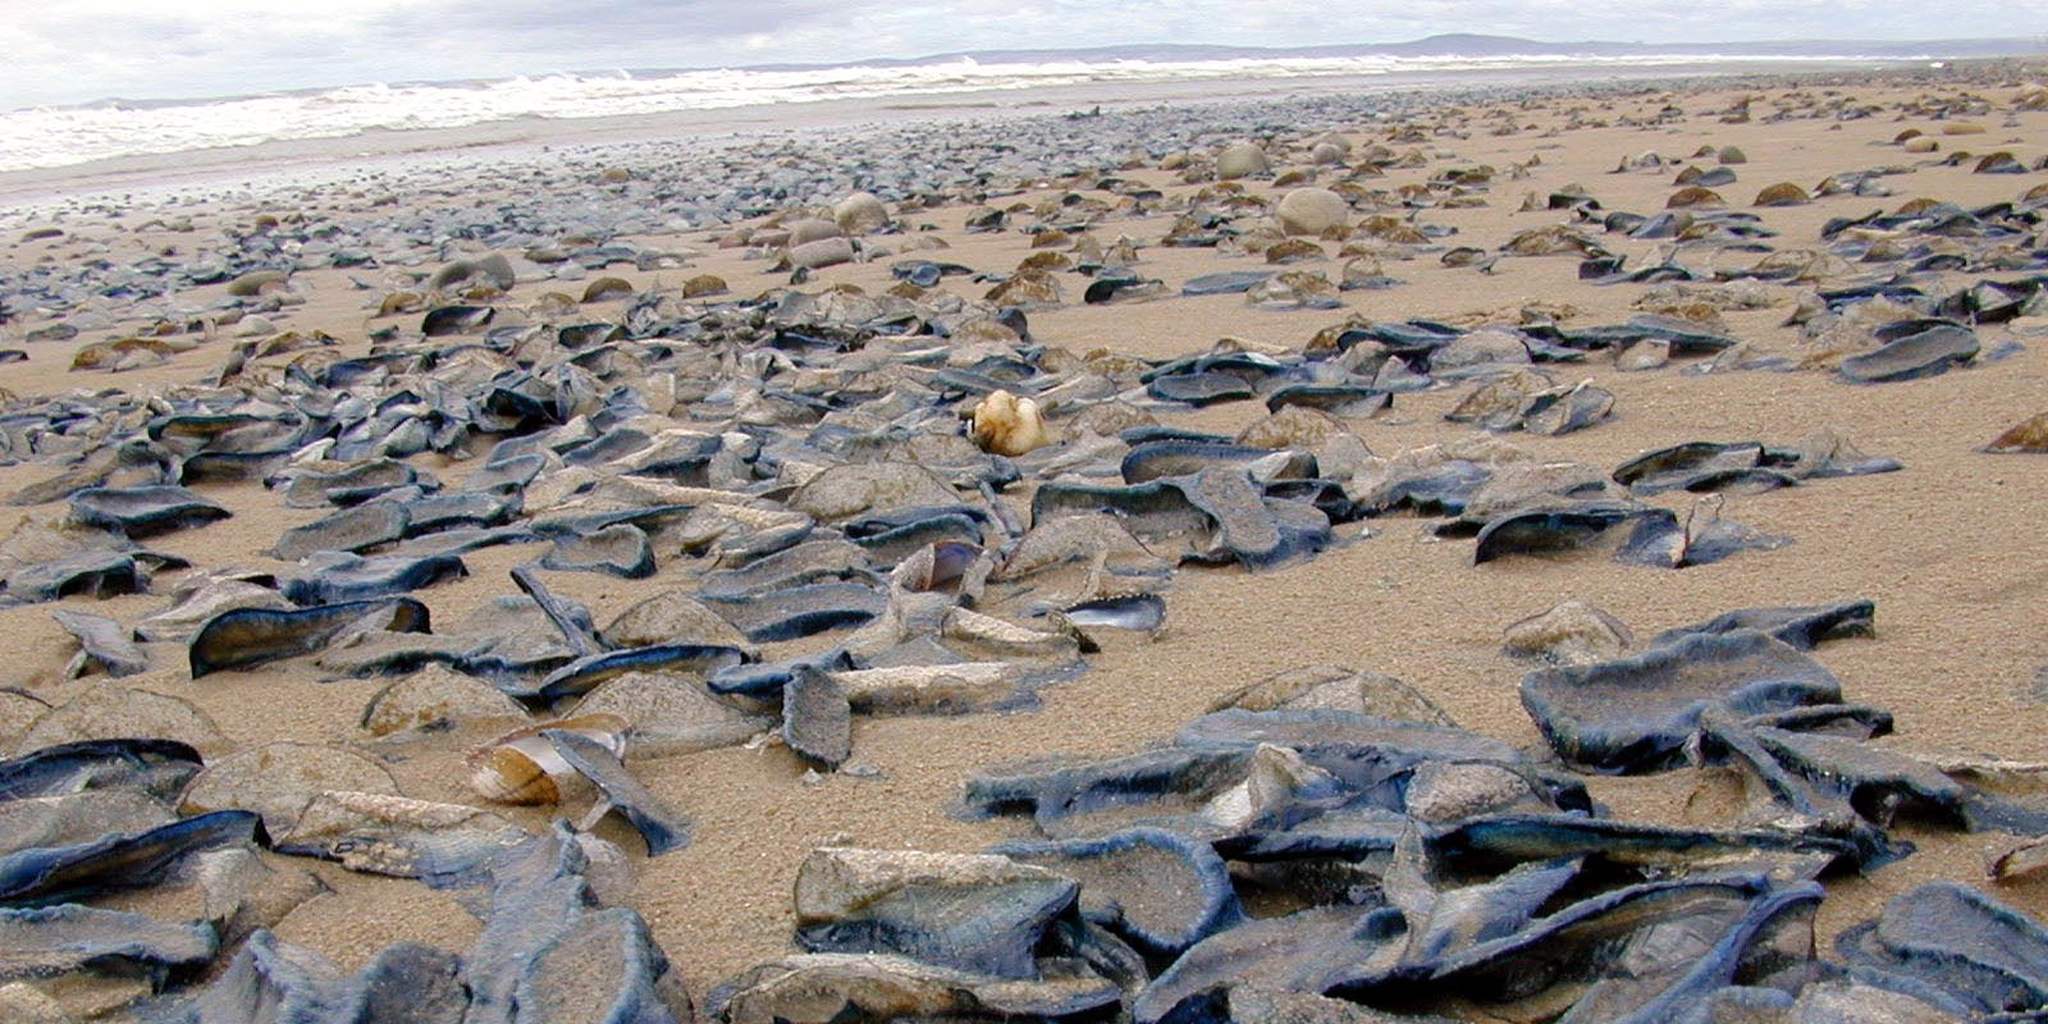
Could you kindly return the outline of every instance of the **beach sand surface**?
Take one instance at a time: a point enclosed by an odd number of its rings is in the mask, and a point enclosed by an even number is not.
[[[1339,527],[1340,544],[1313,560],[1269,573],[1184,566],[1167,592],[1169,626],[1154,639],[1110,644],[1078,678],[1045,689],[1036,708],[995,714],[856,719],[854,755],[878,774],[813,777],[779,742],[632,762],[638,777],[695,823],[689,848],[651,861],[616,819],[597,829],[632,853],[638,876],[632,900],[696,993],[792,946],[791,887],[798,862],[820,844],[970,852],[1026,832],[1021,820],[970,821],[955,813],[963,781],[974,771],[1047,754],[1112,755],[1163,740],[1222,695],[1271,673],[1311,662],[1391,674],[1414,685],[1463,726],[1538,752],[1543,743],[1516,694],[1527,665],[1501,653],[1502,628],[1570,599],[1598,605],[1630,624],[1639,639],[1734,608],[1875,599],[1877,635],[1830,643],[1816,653],[1854,700],[1892,711],[1897,731],[1876,743],[1905,752],[2048,762],[2048,534],[2048,457],[1982,454],[1977,447],[2048,405],[2048,319],[1983,327],[1986,346],[2017,340],[2018,353],[1926,380],[1858,388],[1823,371],[1683,373],[1687,360],[1650,372],[1621,372],[1603,358],[1546,368],[1560,381],[1591,380],[1618,396],[1611,421],[1564,437],[1500,436],[1543,457],[1610,468],[1644,451],[1692,440],[1793,442],[1827,429],[1905,465],[1901,472],[1728,497],[1723,515],[1794,543],[1676,572],[1630,567],[1590,554],[1472,564],[1470,542],[1432,539],[1425,520],[1397,516]],[[2008,113],[1998,88],[1987,134],[1944,141],[1944,153],[1910,156],[1889,143],[1904,128],[1941,129],[1895,113],[1926,84],[1861,80],[1839,87],[1884,110],[1869,119],[1723,122],[1716,114],[1750,93],[1760,113],[1789,87],[1722,83],[1614,96],[1504,100],[1514,134],[1490,135],[1491,111],[1469,104],[1409,120],[1456,130],[1410,146],[1433,156],[1424,167],[1392,170],[1377,186],[1393,190],[1461,165],[1499,169],[1482,207],[1428,209],[1420,219],[1458,229],[1446,243],[1495,249],[1519,231],[1569,219],[1560,211],[1517,212],[1523,195],[1582,184],[1605,208],[1655,213],[1673,192],[1672,169],[1610,174],[1626,156],[1735,145],[1748,155],[1736,183],[1716,189],[1740,210],[1766,185],[1889,164],[1905,165],[1886,199],[1835,195],[1798,207],[1755,210],[1780,248],[1819,248],[1822,223],[1927,196],[1971,206],[2010,201],[2048,177],[1977,174],[1937,162],[1952,149],[2007,150],[2028,165],[2048,153],[2048,112]],[[1159,360],[1206,351],[1225,337],[1254,348],[1295,349],[1343,317],[1519,322],[1527,308],[1583,326],[1637,315],[1646,286],[1584,284],[1572,256],[1501,258],[1490,272],[1441,266],[1432,254],[1384,265],[1397,287],[1343,293],[1343,310],[1271,312],[1233,295],[1082,306],[1083,279],[1063,273],[1064,304],[1029,315],[1033,338],[1047,345]],[[192,680],[173,648],[157,648],[155,669],[115,685],[183,696],[212,716],[232,749],[279,740],[360,745],[362,707],[386,680],[328,679],[306,659]],[[310,865],[332,891],[287,915],[276,931],[353,969],[402,938],[462,948],[478,925],[455,901],[405,882]],[[2048,878],[1987,883],[1983,861],[2004,838],[1904,826],[1918,852],[1861,877],[1832,881],[1819,919],[1822,942],[1928,878],[1958,878],[2048,920]],[[151,541],[198,564],[287,568],[262,554],[283,530],[317,518],[252,484],[198,489],[233,509],[235,518]],[[89,332],[74,342],[31,345],[28,362],[0,367],[0,385],[19,396],[109,386],[137,391],[199,380],[218,367],[231,341],[222,336],[162,366],[111,376],[68,372],[71,351],[110,332]],[[163,211],[141,208],[65,215],[60,239],[18,243],[25,215],[0,245],[0,263],[137,258],[193,237],[144,225]],[[55,704],[103,680],[63,678],[73,647],[42,605],[0,609],[0,680]],[[1660,822],[1719,822],[1731,785],[1723,771],[1686,769],[1642,778],[1588,778],[1593,794],[1621,816]],[[279,316],[279,327],[330,332],[348,354],[366,353],[368,331],[399,319],[373,316],[380,293],[351,288],[349,271],[319,270],[292,277],[305,302]],[[461,757],[500,728],[486,723],[379,750],[406,796],[477,804]],[[783,285],[786,275],[717,242],[723,229],[630,240],[689,253],[685,271],[607,270],[643,289],[715,273],[743,296]],[[1473,435],[1444,417],[1470,386],[1398,396],[1389,412],[1348,424],[1381,457]],[[1138,270],[1174,291],[1197,274],[1265,266],[1257,256],[1155,246],[1173,217],[1104,218],[1094,235],[1144,244]],[[340,186],[176,207],[201,233],[293,211],[344,217],[370,210],[370,196]],[[510,590],[507,570],[538,557],[545,545],[513,545],[466,554],[469,576],[416,594],[445,623]],[[1023,233],[966,234],[964,203],[906,216],[951,245],[928,256],[1003,271],[1034,251]],[[649,580],[550,572],[549,585],[589,606],[598,622],[692,574],[673,563]],[[1727,331],[1762,352],[1800,353],[1799,329],[1784,324],[1806,286],[1766,285],[1775,306],[1719,314]],[[1250,401],[1162,417],[1162,421],[1233,434],[1265,413]],[[818,271],[807,286],[890,287],[886,258]],[[597,145],[565,147],[553,169],[569,189],[612,159]],[[131,622],[163,604],[161,596],[130,596],[73,605]],[[583,283],[531,280],[499,302],[509,307]],[[1601,235],[1636,267],[1653,262],[1659,244]],[[1125,172],[1179,195],[1201,188],[1150,166]],[[474,203],[456,178],[440,193],[399,196],[405,204]],[[1616,124],[1669,104],[1687,115],[1654,128]],[[46,477],[49,466],[0,469],[0,491]],[[452,483],[470,469],[429,455],[415,460]],[[549,820],[547,809],[498,809],[531,829]],[[57,509],[0,509],[0,527]],[[978,300],[985,287],[951,277],[941,287]],[[1252,180],[1246,192],[1275,199],[1287,189]],[[200,307],[220,297],[217,286],[181,296]],[[1065,186],[997,199],[1033,204]],[[586,307],[592,319],[620,315],[617,302]],[[1693,495],[1651,498],[1685,514]],[[1377,129],[1352,135],[1358,145],[1387,141]],[[1336,276],[1336,259],[1305,265]],[[1976,279],[1948,273],[1943,290]]]

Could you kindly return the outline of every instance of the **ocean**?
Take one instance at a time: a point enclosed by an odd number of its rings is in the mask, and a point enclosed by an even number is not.
[[[112,101],[78,106],[27,108],[0,113],[0,171],[49,169],[107,159],[303,139],[344,138],[370,132],[453,128],[527,118],[566,119],[983,92],[1009,92],[1049,87],[1258,79],[1361,77],[1397,84],[1403,78],[1466,72],[1585,68],[1589,74],[1684,66],[1841,63],[1930,59],[1924,56],[1834,54],[1770,55],[1694,53],[1399,56],[1395,55],[1242,57],[1227,59],[1081,59],[1016,61],[957,58],[927,63],[868,64],[811,68],[565,73],[480,81],[364,85],[189,101]]]

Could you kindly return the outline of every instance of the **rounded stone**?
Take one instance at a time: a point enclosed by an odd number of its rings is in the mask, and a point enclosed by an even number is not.
[[[57,744],[99,739],[138,737],[176,740],[205,752],[227,746],[220,728],[196,705],[180,697],[138,689],[131,689],[111,680],[101,680],[62,705],[44,712],[27,726],[17,747],[19,753]]]
[[[1531,797],[1530,785],[1520,775],[1496,765],[1431,762],[1414,772],[1406,794],[1406,811],[1413,818],[1429,824],[1444,824],[1507,808]]]
[[[1724,201],[1720,195],[1709,189],[1699,186],[1687,186],[1674,193],[1667,202],[1667,209],[1683,209],[1687,208],[1724,205]]]
[[[854,192],[838,202],[833,209],[833,220],[840,229],[850,235],[865,234],[886,227],[890,222],[890,217],[886,208],[879,198],[868,192]]]
[[[1439,371],[1491,364],[1527,364],[1532,361],[1520,335],[1501,328],[1483,328],[1469,333],[1436,350],[1430,357],[1431,370]]]
[[[1800,186],[1791,182],[1781,182],[1767,187],[1760,191],[1755,202],[1756,206],[1769,207],[1800,205],[1811,201],[1811,196]]]
[[[1503,651],[1511,656],[1543,659],[1554,664],[1585,665],[1620,657],[1632,648],[1635,642],[1632,631],[1615,616],[1596,606],[1577,600],[1567,600],[1542,613],[1511,624],[1503,633]]]
[[[0,690],[0,749],[6,749],[12,746],[16,739],[24,734],[33,721],[51,709],[49,704],[24,692],[12,690]]]
[[[16,981],[0,987],[0,1017],[17,1024],[68,1024],[72,1019],[55,999],[25,982]]]
[[[230,295],[240,297],[252,297],[262,294],[265,290],[284,287],[287,281],[287,275],[284,271],[266,269],[246,272],[229,282],[227,290]]]
[[[227,809],[244,809],[258,812],[271,836],[288,833],[313,798],[322,792],[343,791],[401,795],[389,771],[365,756],[345,749],[292,742],[274,742],[210,762],[189,784],[179,803],[181,814],[198,814]]]
[[[703,274],[692,277],[681,285],[682,296],[686,299],[722,294],[730,290],[727,282],[719,276],[708,274]]]
[[[1244,142],[1229,146],[1216,158],[1216,177],[1226,180],[1267,173],[1270,168],[1265,151],[1255,143]]]
[[[628,757],[668,757],[741,744],[772,727],[772,720],[746,714],[708,692],[700,681],[676,674],[629,672],[598,685],[571,712],[576,717],[600,714],[615,714],[630,723],[626,736]]]
[[[852,262],[856,255],[851,242],[843,237],[822,239],[792,246],[788,253],[790,262],[793,267],[816,269]]]
[[[837,223],[819,218],[805,218],[788,223],[785,227],[789,234],[787,244],[793,247],[817,241],[842,237],[845,233]]]
[[[379,691],[366,706],[360,724],[365,733],[380,737],[404,731],[442,729],[463,721],[503,719],[527,720],[526,712],[516,701],[479,679],[435,664],[401,679]]]
[[[1275,213],[1284,231],[1291,235],[1319,235],[1323,232],[1346,223],[1350,211],[1342,197],[1330,190],[1317,187],[1302,187],[1288,192],[1277,205]]]
[[[1310,449],[1348,431],[1342,421],[1320,410],[1298,405],[1289,405],[1246,427],[1237,437],[1238,443],[1253,447],[1275,450],[1290,448]]]
[[[625,648],[673,643],[716,644],[752,651],[753,647],[737,629],[685,590],[677,589],[654,595],[626,609],[604,627],[602,634],[607,642],[617,648]]]

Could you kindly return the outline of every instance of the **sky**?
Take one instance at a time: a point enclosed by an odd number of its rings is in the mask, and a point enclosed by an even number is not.
[[[1394,42],[1445,32],[1482,32],[1549,40],[1726,41],[1808,38],[1906,39],[2048,33],[2048,0],[1433,0],[539,0],[0,0],[0,109],[122,98],[187,98],[382,81],[455,79],[629,67],[713,67],[782,62],[830,62],[996,48],[1049,48],[1166,42],[1267,46]]]

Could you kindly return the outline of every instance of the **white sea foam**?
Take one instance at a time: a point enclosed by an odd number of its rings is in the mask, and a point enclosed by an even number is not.
[[[194,102],[22,109],[0,113],[0,171],[54,167],[108,158],[297,139],[344,137],[376,130],[448,128],[526,117],[565,119],[825,101],[1110,83],[1192,81],[1244,78],[1371,76],[1549,67],[1636,68],[1763,60],[1796,62],[1855,60],[1852,56],[1800,58],[1686,54],[1682,55],[1457,57],[1287,57],[1172,61],[1142,60],[980,63],[970,60],[894,66],[849,66],[792,70],[713,70],[626,74],[559,74],[472,83],[378,84]]]

